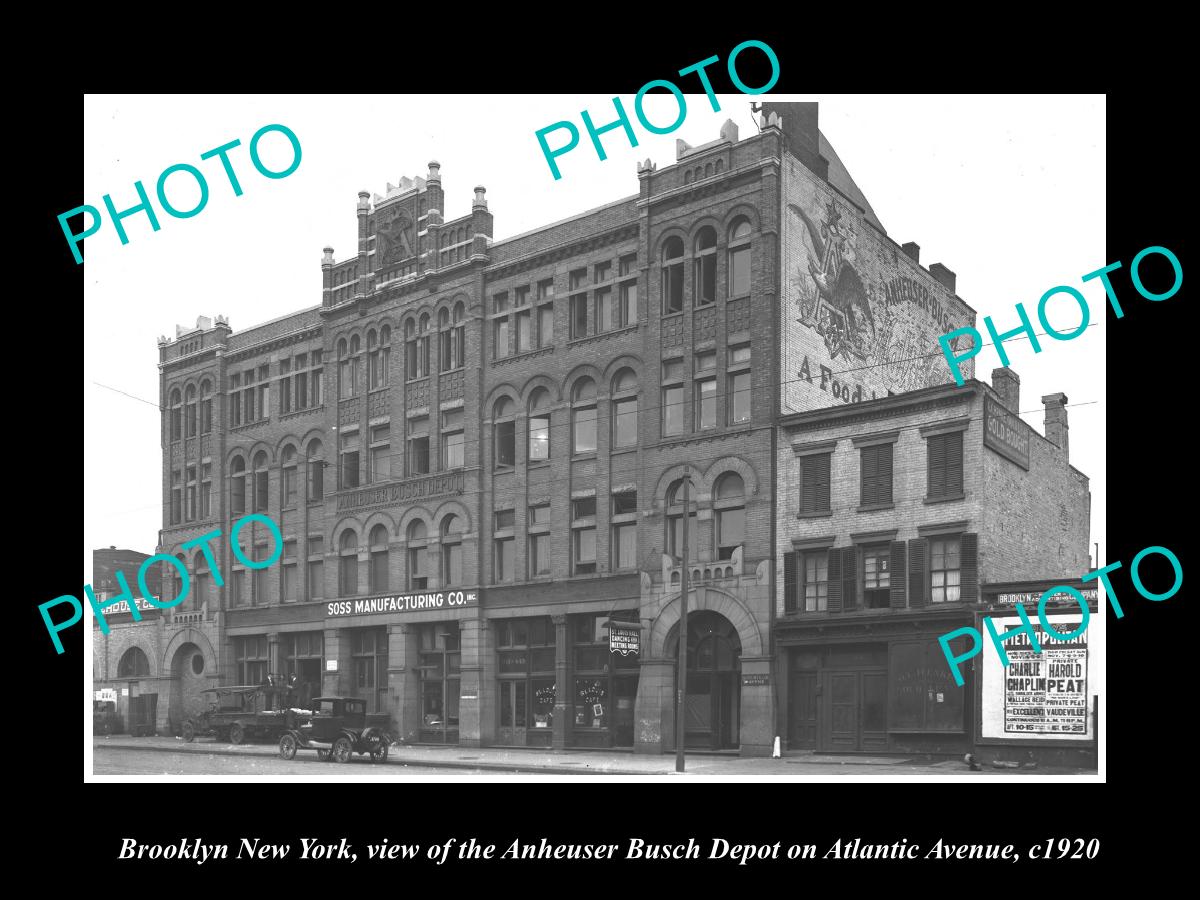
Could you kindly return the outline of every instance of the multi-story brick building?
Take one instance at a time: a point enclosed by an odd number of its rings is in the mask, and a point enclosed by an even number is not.
[[[780,665],[773,625],[783,613],[784,526],[794,413],[842,404],[889,408],[887,395],[945,382],[946,370],[908,358],[936,346],[936,333],[975,321],[943,266],[924,268],[887,238],[869,205],[816,126],[816,104],[764,104],[758,133],[741,139],[732,121],[707,145],[678,144],[675,166],[638,165],[638,194],[515,237],[495,241],[484,187],[476,187],[468,214],[447,218],[463,193],[444,191],[440,167],[358,200],[358,246],[340,262],[325,248],[320,305],[237,333],[221,317],[160,341],[164,522],[159,551],[180,555],[194,580],[190,599],[161,617],[171,636],[154,662],[160,672],[183,671],[181,659],[199,659],[191,674],[207,684],[260,682],[268,673],[295,675],[305,692],[359,696],[390,717],[401,740],[511,746],[674,748],[683,516],[690,525],[687,746],[766,754],[780,728]],[[284,545],[279,563],[258,571],[239,566],[224,538],[213,542],[221,578],[188,543],[252,512],[265,512],[281,526]],[[189,713],[190,688],[158,708],[161,727],[176,725]],[[271,536],[256,522],[242,532],[243,547],[258,560],[269,555]],[[636,636],[638,653],[612,652],[610,626],[626,641]]]

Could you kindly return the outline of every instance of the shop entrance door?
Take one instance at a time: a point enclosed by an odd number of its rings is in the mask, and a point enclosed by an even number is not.
[[[828,699],[821,717],[820,749],[826,751],[883,751],[887,749],[886,719],[886,672],[866,670],[858,671],[826,671],[822,673],[824,681],[823,694]]]
[[[313,697],[322,695],[322,689],[321,680],[322,676],[320,659],[312,658],[295,659],[293,663],[296,677],[295,692],[295,702],[299,704],[301,708],[309,708]]]
[[[699,611],[689,616],[688,678],[685,717],[685,748],[706,750],[736,749],[739,745],[740,657],[740,642],[736,630],[724,616],[710,611]]]
[[[526,746],[527,712],[527,681],[523,679],[506,679],[499,682],[499,695],[500,721],[498,731],[498,743],[502,745],[515,746]]]
[[[789,749],[815,749],[817,745],[818,719],[817,711],[818,707],[818,674],[814,672],[793,672],[791,688],[791,706],[789,744]]]

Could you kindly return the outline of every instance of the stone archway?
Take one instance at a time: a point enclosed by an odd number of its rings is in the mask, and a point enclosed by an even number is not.
[[[214,683],[216,673],[214,656],[208,641],[202,634],[191,628],[174,636],[167,653],[166,666],[170,680],[166,727],[167,733],[178,733],[184,720],[203,711],[206,704],[200,692]]]

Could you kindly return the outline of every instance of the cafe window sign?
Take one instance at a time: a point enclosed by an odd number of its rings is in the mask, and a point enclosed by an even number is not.
[[[609,621],[609,652],[623,656],[638,656],[640,649],[640,638],[641,630],[640,623],[634,622],[627,622]]]

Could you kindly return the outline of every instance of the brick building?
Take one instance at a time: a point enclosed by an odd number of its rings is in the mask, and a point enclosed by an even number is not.
[[[674,748],[682,517],[690,522],[687,747],[766,754],[784,722],[788,665],[773,626],[785,616],[782,547],[799,536],[786,514],[796,462],[790,444],[812,410],[891,409],[889,397],[947,381],[946,368],[922,359],[944,330],[975,322],[945,266],[920,267],[914,245],[895,246],[817,125],[815,104],[765,104],[755,134],[743,138],[729,121],[714,141],[694,148],[679,140],[674,166],[639,163],[637,194],[515,237],[495,241],[485,189],[444,191],[440,167],[357,201],[358,247],[341,261],[325,248],[320,305],[238,332],[220,316],[160,341],[164,521],[158,551],[179,555],[193,577],[191,597],[162,616],[165,642],[131,631],[157,672],[191,679],[157,710],[161,729],[177,727],[193,705],[192,684],[257,683],[269,673],[295,675],[306,692],[364,697],[403,741],[508,746]],[[264,570],[242,568],[223,539],[212,544],[220,572],[209,572],[200,549],[183,545],[253,512],[267,513],[283,530],[282,558]],[[258,560],[270,554],[270,533],[254,522],[240,535],[245,551]],[[613,652],[609,632],[637,641],[637,653]]]

